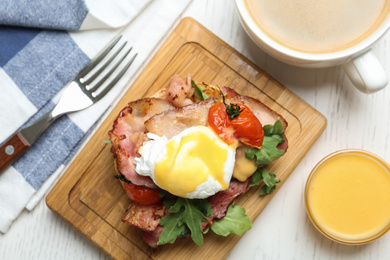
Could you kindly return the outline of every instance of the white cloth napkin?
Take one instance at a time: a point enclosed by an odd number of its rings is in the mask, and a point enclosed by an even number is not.
[[[109,107],[127,87],[132,78],[173,27],[191,0],[70,0],[0,0],[0,59],[0,143],[2,143],[18,130],[53,107],[58,100],[62,89],[107,43],[119,33],[123,34],[138,55],[130,69],[109,94],[91,107],[82,111],[63,116],[47,129],[31,148],[9,167],[0,174],[0,231],[5,233],[24,208],[32,210],[53,184],[101,117]]]

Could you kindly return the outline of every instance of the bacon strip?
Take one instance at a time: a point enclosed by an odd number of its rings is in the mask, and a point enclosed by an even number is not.
[[[124,175],[126,179],[137,185],[145,186],[151,188],[157,188],[157,186],[150,177],[138,175],[135,170],[135,165],[134,158],[139,157],[138,150],[145,140],[146,138],[144,122],[152,116],[173,107],[169,102],[163,99],[153,98],[147,98],[132,102],[120,112],[113,125],[113,129],[109,133],[112,146],[111,150],[116,159],[117,170]]]
[[[148,231],[154,231],[158,225],[160,220],[166,213],[166,207],[162,203],[158,203],[149,205],[138,204],[132,201],[131,201],[124,214],[122,218],[122,222],[135,226],[143,230]]]
[[[247,191],[249,185],[250,179],[245,180],[247,181],[241,182],[235,179],[232,179],[231,181],[228,189],[221,191],[212,196],[208,199],[210,205],[213,210],[213,218],[215,218],[219,219],[225,216],[227,209],[232,202],[239,196]]]
[[[202,222],[202,228],[203,230],[208,226],[212,224],[214,219],[218,219],[223,218],[226,214],[227,209],[232,202],[242,194],[247,191],[249,184],[250,178],[243,182],[241,182],[235,179],[232,179],[228,189],[221,191],[212,196],[208,198],[209,203],[213,211],[213,215],[211,217],[207,217],[210,222]]]
[[[157,243],[162,232],[164,226],[158,225],[156,229],[153,231],[144,231],[143,234],[143,238],[146,243],[153,248],[157,248],[158,247]]]

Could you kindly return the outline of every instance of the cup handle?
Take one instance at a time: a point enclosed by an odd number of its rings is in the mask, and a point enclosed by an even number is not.
[[[380,63],[376,56],[371,49],[370,50],[342,65],[344,70],[352,82],[361,92],[369,94],[380,90],[387,86],[388,82],[388,78],[386,73],[383,67]]]

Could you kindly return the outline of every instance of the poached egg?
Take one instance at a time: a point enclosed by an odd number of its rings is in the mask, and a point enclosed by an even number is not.
[[[139,150],[141,157],[135,159],[137,173],[144,176],[150,176],[156,184],[161,188],[176,196],[187,198],[196,199],[206,198],[220,191],[228,188],[232,176],[235,163],[236,143],[229,145],[224,142],[212,129],[206,126],[195,126],[185,130],[170,139],[150,133],[146,134],[150,140],[146,141]]]

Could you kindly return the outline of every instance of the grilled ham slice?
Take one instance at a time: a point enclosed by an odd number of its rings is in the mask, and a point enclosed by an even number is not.
[[[139,148],[147,138],[145,133],[146,129],[144,123],[148,119],[152,116],[173,107],[167,100],[156,98],[145,98],[130,103],[120,112],[113,125],[113,129],[108,133],[112,144],[112,152],[116,160],[116,169],[128,180],[137,185],[145,186],[149,188],[158,188],[151,178],[146,176],[142,176],[135,172],[135,167],[134,158],[139,157],[138,150]]]
[[[210,98],[209,99],[180,108],[176,108],[170,109],[154,116],[150,118],[145,122],[145,126],[148,132],[156,134],[160,136],[165,136],[169,139],[178,134],[187,128],[195,126],[206,125],[207,121],[207,117],[209,108],[215,103],[214,99]]]

